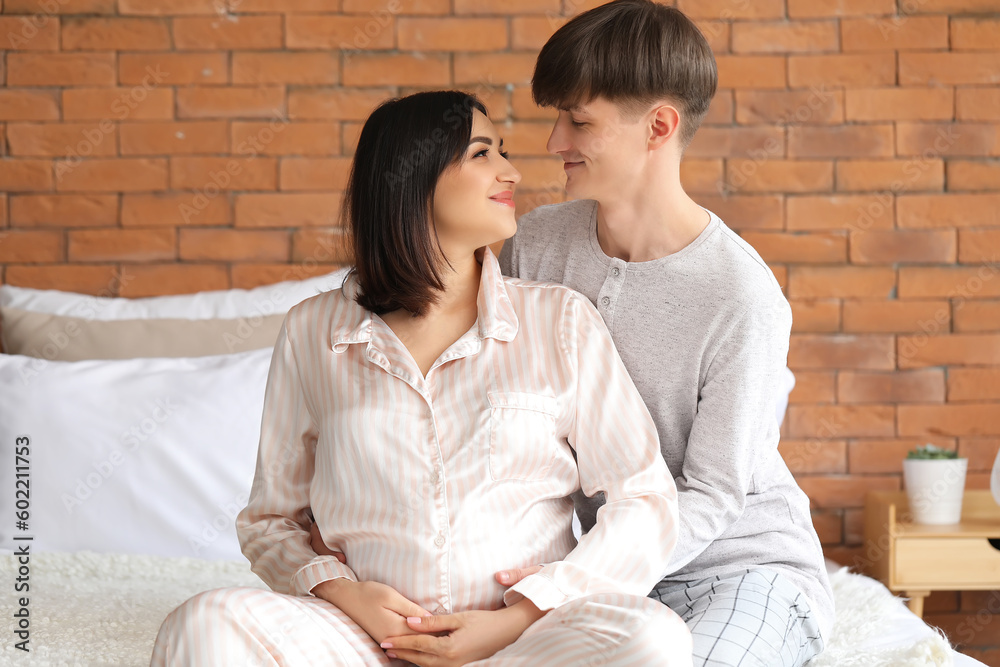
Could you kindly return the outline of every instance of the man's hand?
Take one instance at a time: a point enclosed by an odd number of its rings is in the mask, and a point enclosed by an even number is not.
[[[322,539],[317,523],[313,522],[310,528],[310,541],[312,549],[319,555],[334,555],[341,563],[346,564],[346,556],[342,552],[330,550]]]
[[[542,569],[543,565],[537,565],[524,568],[520,568],[500,571],[495,574],[496,581],[502,585],[507,586],[512,586],[528,576],[537,573]]]
[[[539,610],[529,599],[523,599],[513,606],[495,611],[471,611],[448,615],[411,618],[405,619],[411,629],[422,633],[389,638],[379,643],[389,657],[402,659],[423,667],[455,667],[490,657],[517,640],[530,625],[547,613]]]
[[[315,595],[335,605],[359,625],[377,642],[381,643],[389,637],[398,637],[402,635],[413,635],[418,633],[407,625],[406,617],[431,617],[430,613],[406,598],[389,586],[376,582],[355,582],[345,578],[341,578],[323,582],[314,587],[311,592]]]

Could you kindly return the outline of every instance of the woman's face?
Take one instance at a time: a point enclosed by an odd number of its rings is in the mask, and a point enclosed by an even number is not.
[[[517,229],[513,198],[515,186],[522,176],[506,159],[501,140],[494,126],[486,116],[477,110],[473,110],[473,122],[470,142],[461,161],[450,166],[439,177],[433,197],[432,218],[442,247],[449,258],[455,258],[489,244],[511,237]]]

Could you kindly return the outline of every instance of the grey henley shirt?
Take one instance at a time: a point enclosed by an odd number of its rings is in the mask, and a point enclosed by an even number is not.
[[[789,345],[791,310],[774,276],[757,252],[710,211],[710,224],[692,243],[676,253],[647,262],[628,262],[605,255],[596,237],[597,203],[588,199],[540,207],[520,218],[516,235],[505,243],[499,259],[503,273],[516,278],[560,282],[586,295],[601,312],[620,354],[657,427],[663,456],[679,488],[680,533],[664,579],[692,581],[755,567],[768,567],[785,575],[804,593],[826,639],[830,637],[834,616],[833,598],[819,540],[812,524],[808,500],[778,452],[779,428],[774,410]],[[576,507],[584,532],[594,525],[603,498],[576,496]]]

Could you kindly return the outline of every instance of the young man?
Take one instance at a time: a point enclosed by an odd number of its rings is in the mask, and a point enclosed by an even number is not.
[[[535,209],[520,219],[518,233],[504,244],[500,259],[503,272],[519,278],[560,282],[586,294],[603,315],[622,358],[656,423],[662,452],[678,486],[681,527],[678,542],[662,580],[650,594],[680,614],[693,633],[695,665],[759,665],[769,667],[800,665],[821,651],[834,621],[834,606],[821,548],[811,521],[808,501],[777,451],[779,432],[774,407],[788,349],[792,313],[773,275],[757,253],[714,214],[695,203],[683,190],[678,176],[682,155],[706,112],[718,84],[714,58],[704,37],[681,11],[646,0],[618,0],[578,15],[555,33],[540,52],[531,87],[536,103],[559,109],[546,149],[563,157],[570,202]],[[603,499],[579,496],[575,499],[584,532],[593,526]],[[499,582],[511,584],[535,570],[531,568],[498,574]]]

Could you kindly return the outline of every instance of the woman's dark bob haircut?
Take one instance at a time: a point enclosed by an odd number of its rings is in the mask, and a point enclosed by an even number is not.
[[[371,113],[362,130],[354,158],[344,202],[344,217],[350,237],[355,263],[354,271],[360,287],[356,302],[378,315],[404,308],[416,316],[422,315],[444,289],[440,271],[447,262],[433,229],[431,216],[433,197],[439,177],[450,166],[462,161],[471,138],[474,109],[488,115],[484,104],[473,95],[459,91],[433,91],[387,100]]]
[[[687,147],[706,114],[717,87],[717,70],[715,60],[707,40],[690,19],[677,9],[648,0],[616,0],[580,14],[558,29],[539,52],[532,81],[532,95],[537,105],[568,109],[600,97],[616,103],[624,118],[634,120],[647,111],[653,103],[666,99],[676,103],[681,113],[680,142],[682,149]]]

